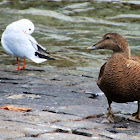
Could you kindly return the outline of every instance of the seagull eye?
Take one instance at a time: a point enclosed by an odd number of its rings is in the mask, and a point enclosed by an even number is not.
[[[31,31],[31,28],[29,28],[29,31]]]

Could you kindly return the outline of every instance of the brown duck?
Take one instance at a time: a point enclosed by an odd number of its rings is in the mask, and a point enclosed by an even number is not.
[[[108,117],[112,119],[113,115],[111,109],[111,104],[113,101],[119,103],[124,103],[129,102],[138,101],[138,108],[137,112],[132,115],[135,117],[131,117],[131,119],[136,120],[140,122],[140,57],[136,56],[130,56],[130,50],[128,42],[120,35],[116,33],[109,33],[105,35],[104,35],[100,41],[95,44],[87,48],[88,49],[108,49],[113,51],[114,53],[113,54],[105,64],[101,67],[99,75],[97,82],[98,87],[103,91],[107,98],[109,107]]]

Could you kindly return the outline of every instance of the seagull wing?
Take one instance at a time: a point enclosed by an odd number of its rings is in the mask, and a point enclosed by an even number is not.
[[[39,57],[40,58],[44,58],[50,60],[56,60],[52,57],[51,57],[50,53],[46,51],[46,48],[45,48],[39,44],[37,42],[31,35],[28,35],[28,37],[30,41],[35,49],[36,50],[35,55]]]

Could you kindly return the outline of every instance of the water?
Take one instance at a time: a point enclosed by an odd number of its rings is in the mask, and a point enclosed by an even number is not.
[[[139,0],[135,1],[125,0],[126,1],[120,0],[113,1],[111,0],[85,0],[87,1],[79,0],[42,0],[26,1],[4,0],[0,0],[0,36],[7,25],[14,21],[24,18],[30,19],[34,24],[36,28],[34,33],[32,34],[41,45],[47,48],[47,50],[58,60],[54,61],[48,61],[39,65],[32,62],[28,59],[27,66],[33,66],[45,68],[47,66],[57,67],[62,68],[75,68],[78,70],[94,71],[98,71],[101,66],[112,53],[111,51],[102,50],[96,51],[87,51],[86,48],[97,41],[105,34],[109,32],[116,32],[122,35],[126,38],[130,45],[132,55],[139,55],[140,49],[140,42],[139,44],[140,36],[140,4]],[[0,61],[1,67],[7,65],[16,65],[16,59],[10,56],[5,53],[0,45],[0,53],[1,57]]]

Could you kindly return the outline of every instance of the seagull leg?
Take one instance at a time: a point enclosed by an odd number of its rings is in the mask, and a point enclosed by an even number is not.
[[[24,60],[24,66],[22,67],[20,67],[19,60],[17,56],[17,58],[18,68],[14,70],[18,70],[25,69],[26,68],[25,63],[25,57]]]
[[[26,68],[25,61],[25,57],[24,60],[24,66],[21,68],[25,69]]]
[[[18,68],[14,70],[21,70],[21,67],[20,66],[18,56],[17,58]]]

